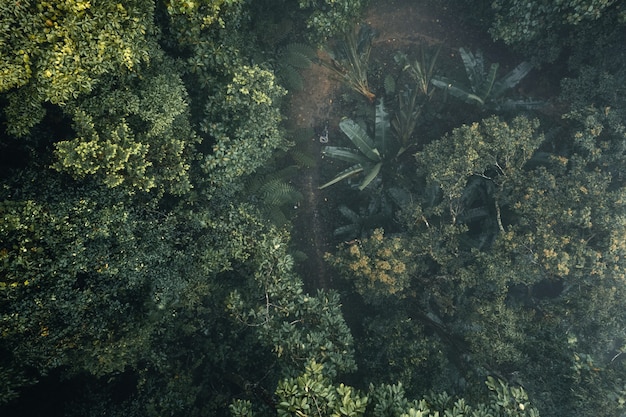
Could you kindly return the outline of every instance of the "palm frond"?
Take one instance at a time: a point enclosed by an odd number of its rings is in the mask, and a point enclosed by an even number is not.
[[[395,134],[401,145],[398,155],[399,155],[410,146],[410,139],[417,126],[422,107],[417,104],[418,89],[410,90],[407,91],[402,91],[398,96],[398,109],[395,114],[395,116],[391,123]]]
[[[489,97],[496,82],[497,71],[499,67],[499,64],[495,63],[490,66],[490,73],[485,74],[483,82],[480,86],[472,86],[472,87],[480,98],[484,101]]]
[[[370,91],[367,72],[373,39],[375,37],[375,33],[372,28],[367,25],[362,25],[346,32],[343,39],[339,41],[333,51],[329,52],[330,60],[320,60],[319,63],[332,71],[337,78],[354,90],[366,97],[370,102],[374,102],[375,94]]]
[[[450,94],[468,103],[472,103],[482,105],[484,104],[484,100],[469,89],[463,86],[456,83],[456,81],[449,79],[445,77],[436,77],[431,80],[432,84],[436,87],[444,90]]]

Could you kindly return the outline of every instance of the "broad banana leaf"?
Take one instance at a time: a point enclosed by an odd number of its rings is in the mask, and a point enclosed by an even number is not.
[[[485,78],[484,61],[483,56],[481,51],[477,51],[475,55],[469,51],[464,48],[460,48],[459,51],[460,55],[465,67],[467,75],[472,86],[479,86],[483,83]]]
[[[454,96],[459,98],[469,103],[477,103],[484,106],[484,100],[464,87],[455,85],[455,81],[448,79],[444,77],[437,77],[439,78],[434,78],[430,81],[435,87],[443,89],[447,91]]]
[[[341,172],[332,180],[321,186],[317,189],[323,189],[328,187],[332,185],[345,179],[363,172],[364,168],[361,164],[356,164]]]
[[[388,112],[386,112],[383,101],[383,99],[381,99],[379,104],[376,106],[375,129],[375,141],[377,146],[382,150],[384,154],[388,154],[388,143],[391,139],[389,116]]]
[[[333,234],[335,237],[345,235],[349,238],[358,237],[360,226],[359,224],[351,224],[347,225],[341,226],[334,230]]]
[[[490,66],[490,72],[486,76],[484,80],[482,85],[478,86],[480,88],[474,90],[477,94],[485,102],[492,92],[492,89],[496,83],[497,71],[499,67],[499,64],[495,63]]]
[[[348,162],[354,163],[365,164],[369,162],[369,160],[363,156],[364,155],[357,150],[352,148],[331,146],[325,146],[322,150],[323,154],[332,158],[342,160]]]
[[[509,111],[522,109],[527,110],[535,110],[542,107],[546,105],[546,103],[540,100],[524,99],[517,100],[513,99],[508,99],[498,103],[499,104],[498,108],[505,111]]]
[[[341,204],[338,208],[340,212],[342,215],[353,223],[358,223],[360,219],[360,216],[354,211],[349,208],[345,205]]]
[[[350,119],[345,119],[340,122],[339,127],[348,137],[357,148],[370,160],[376,162],[380,161],[382,159],[380,153],[371,139],[363,129],[357,123]]]
[[[367,187],[376,177],[379,173],[382,166],[382,162],[378,162],[377,164],[373,166],[370,170],[368,170],[360,186],[358,187],[360,191],[361,191]]]
[[[505,91],[514,87],[531,71],[532,67],[530,63],[526,62],[522,62],[510,72],[500,80],[496,84],[494,94],[496,97],[504,93]]]

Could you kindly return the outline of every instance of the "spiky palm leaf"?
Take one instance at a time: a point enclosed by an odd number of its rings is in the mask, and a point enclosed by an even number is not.
[[[370,90],[367,72],[373,39],[376,35],[372,28],[367,25],[361,25],[353,29],[346,32],[343,39],[338,42],[334,51],[329,52],[330,61],[320,59],[319,63],[332,71],[337,78],[351,88],[364,96],[372,103],[375,98],[375,94]]]
[[[391,123],[395,134],[400,143],[400,148],[398,151],[397,156],[401,155],[411,145],[410,140],[418,124],[419,118],[422,108],[418,103],[418,91],[416,88],[415,90],[403,91],[398,95],[398,108]]]

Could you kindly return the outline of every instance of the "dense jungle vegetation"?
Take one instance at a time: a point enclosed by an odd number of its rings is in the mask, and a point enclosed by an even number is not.
[[[626,8],[618,0],[156,0],[1,0],[0,15],[0,416],[156,417],[161,416],[372,416],[379,417],[626,416]],[[417,6],[450,16],[463,28],[492,38],[487,44],[451,48],[443,42],[423,42],[393,49],[376,44],[376,27],[365,24],[365,13],[381,6]],[[303,68],[318,66],[341,82],[335,114],[311,129],[296,129],[289,121],[290,98],[303,84]],[[306,256],[290,237],[311,233],[315,224],[292,209],[305,199],[300,179],[312,168],[320,174],[314,195],[328,204],[319,209],[333,246],[323,259],[334,279],[322,282],[300,266]]]

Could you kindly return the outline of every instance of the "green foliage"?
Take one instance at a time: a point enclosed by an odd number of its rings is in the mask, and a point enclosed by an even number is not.
[[[21,109],[22,117],[18,119],[10,119],[9,129],[11,133],[23,136],[42,119],[41,103],[64,104],[81,95],[91,92],[104,74],[135,73],[141,64],[147,62],[152,51],[155,47],[149,36],[154,30],[154,3],[150,1],[136,0],[123,4],[113,1],[103,1],[96,4],[86,1],[70,1],[4,2],[0,7],[0,13],[3,17],[0,27],[0,53],[4,58],[0,66],[0,93],[23,87],[29,91],[28,95],[16,93],[8,96],[12,107]]]
[[[496,20],[492,28],[491,32],[495,39],[500,39],[508,44],[535,39],[547,32],[556,30],[567,25],[578,25],[584,20],[596,20],[608,9],[615,4],[616,0],[561,0],[548,3],[540,1],[498,0],[492,3],[492,7],[496,12]]]
[[[505,122],[496,117],[485,118],[482,122],[463,126],[454,130],[452,134],[428,145],[416,155],[420,169],[428,173],[427,177],[430,182],[440,187],[447,202],[457,201],[461,196],[470,176],[484,177],[499,184],[510,178],[517,178],[522,172],[524,165],[532,156],[543,140],[543,136],[535,132],[539,126],[537,120],[532,121],[520,116],[514,119],[511,123]],[[458,210],[452,209],[453,220]]]
[[[398,96],[398,108],[391,123],[396,137],[401,144],[401,148],[398,153],[402,155],[410,146],[414,144],[412,140],[413,135],[418,124],[423,105],[418,104],[418,89],[412,90],[410,89],[399,92]]]
[[[355,164],[340,173],[332,180],[318,188],[322,189],[358,174],[363,173],[364,177],[358,188],[363,190],[378,176],[385,162],[391,160],[389,156],[393,154],[393,144],[389,133],[390,127],[388,115],[382,101],[376,107],[375,136],[373,140],[362,127],[351,119],[345,119],[340,122],[339,127],[356,147],[356,149],[344,147],[325,146],[322,151],[327,156]]]
[[[354,417],[363,415],[367,404],[368,398],[349,386],[342,384],[334,387],[330,380],[323,375],[323,365],[311,361],[306,367],[305,373],[295,378],[286,379],[280,382],[276,390],[278,401],[277,408],[278,416],[309,415],[341,417],[339,416]]]
[[[496,416],[501,417],[525,416],[534,417],[540,416],[537,410],[529,404],[527,395],[522,388],[510,386],[501,380],[497,380],[488,376],[486,384],[490,391],[487,400],[474,406],[470,405],[465,399],[461,398],[456,400],[444,392],[439,394],[432,394],[422,400],[414,400],[409,402],[406,398],[402,384],[394,385],[385,384],[378,386],[370,386],[375,404],[373,415],[377,417],[389,417],[393,416],[412,417],[436,417],[440,416],[461,417],[470,415],[476,417]]]
[[[345,32],[342,39],[338,41],[331,52],[328,52],[330,60],[321,59],[319,63],[332,71],[336,78],[358,93],[365,97],[372,104],[376,96],[370,89],[368,79],[368,68],[373,39],[377,35],[369,25],[359,25],[352,29]]]
[[[209,187],[225,186],[234,179],[253,172],[263,164],[276,149],[285,148],[287,144],[278,126],[281,119],[278,103],[285,92],[275,81],[274,75],[269,71],[256,66],[243,66],[235,72],[229,82],[223,86],[210,97],[205,110],[205,117],[201,128],[213,140],[212,152],[204,157],[202,168],[210,177]]]
[[[321,43],[338,34],[347,27],[351,27],[361,16],[368,2],[367,0],[298,0],[298,5],[307,15],[306,24],[308,28],[312,33],[311,37]]]
[[[542,103],[532,101],[506,99],[502,98],[506,92],[514,87],[529,73],[532,68],[531,64],[523,62],[502,78],[496,80],[499,64],[495,63],[490,66],[489,71],[486,71],[482,52],[472,53],[460,47],[459,52],[463,61],[469,82],[469,88],[454,80],[441,76],[431,77],[431,83],[435,86],[468,103],[495,110],[511,110],[517,108],[534,108]]]
[[[351,245],[339,256],[327,255],[327,260],[341,271],[345,271],[346,277],[354,281],[355,288],[367,302],[375,305],[386,302],[386,298],[390,295],[401,298],[404,291],[408,289],[412,276],[415,272],[415,263],[409,260],[416,255],[410,246],[400,237],[389,239],[384,239],[384,232],[380,229],[376,229],[369,238],[363,239]]]
[[[186,93],[183,83],[170,64],[163,62],[159,72],[152,74],[146,72],[143,79],[110,80],[101,83],[92,96],[67,105],[64,110],[73,119],[73,127],[76,137],[70,140],[62,140],[55,144],[55,154],[57,161],[52,165],[57,171],[69,173],[78,180],[92,175],[110,187],[123,185],[127,188],[148,191],[155,188],[159,194],[166,192],[179,195],[188,192],[191,187],[188,173],[193,155],[193,145],[199,140],[190,128]]]
[[[60,183],[47,181],[48,195],[63,197],[40,203],[34,199],[4,200],[1,205],[2,261],[2,280],[0,284],[2,318],[2,347],[13,352],[12,360],[24,367],[32,367],[42,373],[60,366],[67,366],[74,372],[84,371],[99,375],[120,371],[135,364],[147,347],[150,327],[136,327],[144,313],[140,300],[145,300],[145,293],[154,263],[143,256],[131,257],[124,256],[126,251],[137,253],[144,244],[152,245],[152,254],[166,256],[156,236],[164,232],[164,225],[157,228],[149,221],[145,221],[130,213],[122,203],[104,199],[97,192],[85,193],[83,189],[63,193]],[[141,232],[146,239],[138,242],[137,237]]]
[[[438,58],[441,47],[437,48],[434,53],[429,53],[422,47],[420,51],[420,58],[413,61],[410,61],[406,54],[399,52],[394,56],[394,60],[402,67],[403,71],[407,71],[417,84],[417,90],[426,97],[430,99],[434,93],[434,91],[431,86],[431,82],[434,78]]]
[[[302,90],[303,86],[303,80],[298,70],[310,67],[316,58],[316,51],[309,46],[301,43],[291,43],[286,45],[285,49],[279,58],[278,74],[279,78],[283,81],[288,89]]]
[[[289,223],[287,211],[303,199],[302,193],[292,184],[292,180],[298,172],[298,167],[294,165],[275,172],[260,176],[258,175],[252,178],[248,184],[245,191],[252,196],[259,199],[259,205],[261,210],[265,212],[275,225],[279,227],[285,226]]]

